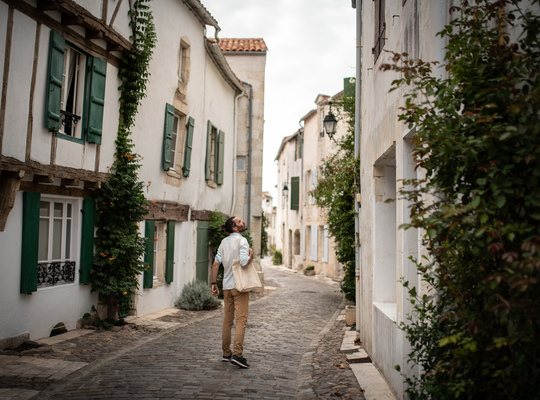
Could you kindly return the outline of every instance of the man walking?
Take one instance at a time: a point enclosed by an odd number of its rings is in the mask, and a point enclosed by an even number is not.
[[[230,217],[222,227],[230,235],[222,240],[215,258],[212,269],[212,292],[215,297],[220,293],[216,283],[219,266],[222,263],[224,267],[223,288],[224,302],[224,317],[222,331],[222,343],[223,355],[222,360],[226,362],[230,361],[242,368],[249,368],[247,361],[243,356],[243,346],[245,330],[247,323],[249,300],[250,292],[240,292],[235,289],[235,283],[232,269],[233,259],[238,258],[242,266],[246,266],[253,258],[253,252],[247,241],[241,234],[247,229],[245,222],[236,217]],[[231,331],[234,321],[236,315],[236,325],[232,353],[230,348],[231,342]]]

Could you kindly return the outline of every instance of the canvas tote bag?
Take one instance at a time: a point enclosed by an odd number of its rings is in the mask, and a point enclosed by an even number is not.
[[[248,292],[254,289],[257,289],[262,287],[261,283],[256,270],[253,264],[253,262],[249,262],[245,267],[242,267],[238,256],[238,258],[233,259],[232,269],[235,282],[235,287],[238,291],[243,292]],[[240,248],[240,238],[238,241],[238,251]]]

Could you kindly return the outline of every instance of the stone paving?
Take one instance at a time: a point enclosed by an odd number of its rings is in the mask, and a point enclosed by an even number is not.
[[[340,317],[346,305],[336,282],[296,274],[283,268],[265,266],[264,268],[266,289],[262,294],[251,293],[250,311],[246,333],[244,355],[251,365],[251,369],[241,369],[230,363],[221,362],[221,334],[222,310],[206,312],[191,312],[169,309],[156,319],[139,318],[119,331],[93,331],[81,330],[79,336],[30,351],[31,356],[18,357],[17,363],[25,363],[30,358],[46,363],[57,361],[69,375],[62,375],[57,367],[55,376],[34,370],[35,375],[26,377],[7,374],[3,358],[16,356],[0,356],[0,398],[65,399],[253,399],[330,399],[335,398],[364,399],[364,395],[340,347],[346,330],[344,319]]]

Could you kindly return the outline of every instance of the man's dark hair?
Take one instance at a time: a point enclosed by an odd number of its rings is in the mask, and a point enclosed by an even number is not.
[[[233,216],[226,220],[225,224],[224,224],[220,227],[223,228],[229,234],[233,232],[233,229],[236,225],[234,221],[234,219],[237,217]]]

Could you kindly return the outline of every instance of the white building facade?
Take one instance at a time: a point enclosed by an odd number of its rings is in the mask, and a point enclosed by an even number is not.
[[[0,7],[0,71],[4,84],[0,107],[0,252],[2,256],[0,274],[0,347],[13,346],[23,340],[47,337],[58,326],[75,329],[79,319],[97,305],[97,296],[91,293],[88,276],[93,254],[93,196],[107,178],[108,167],[113,164],[118,126],[119,90],[118,70],[123,53],[131,49],[128,15],[130,2],[61,0],[44,3],[29,0],[16,2],[0,0]],[[185,284],[197,279],[208,282],[211,262],[207,244],[210,210],[229,215],[234,207],[236,167],[237,115],[248,113],[238,98],[246,95],[244,86],[228,64],[216,39],[205,37],[207,27],[219,28],[217,22],[198,0],[162,0],[150,3],[156,28],[157,42],[150,65],[150,79],[132,131],[135,152],[144,157],[139,173],[140,182],[148,182],[146,192],[149,212],[140,224],[140,234],[148,238],[145,259],[151,266],[141,277],[139,292],[133,299],[139,316],[172,306]]]
[[[335,279],[342,279],[343,270],[335,255],[333,239],[330,237],[323,209],[316,205],[314,197],[309,193],[316,188],[319,177],[322,176],[324,160],[336,151],[335,142],[324,132],[323,121],[326,115],[330,113],[331,102],[336,102],[341,98],[342,93],[332,96],[319,95],[315,102],[317,107],[301,118],[304,127],[283,140],[276,158],[278,165],[278,193],[276,219],[276,247],[282,250],[284,265],[299,271],[312,266],[316,274]],[[338,121],[334,139],[342,137],[346,132],[346,121]]]

